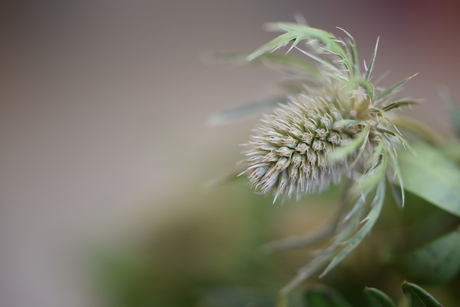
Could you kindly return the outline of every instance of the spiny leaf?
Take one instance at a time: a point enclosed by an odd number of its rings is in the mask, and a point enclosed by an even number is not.
[[[327,60],[315,55],[315,54],[306,51],[298,48],[299,51],[314,60],[326,67],[335,72],[336,73],[329,75],[333,78],[346,83],[349,81],[343,75],[343,71],[337,67],[334,63],[332,63]]]
[[[383,111],[387,112],[393,109],[401,107],[415,104],[420,103],[416,100],[400,100],[398,101],[392,102],[383,107],[382,108]]]
[[[380,214],[381,209],[383,205],[385,190],[385,182],[381,181],[378,187],[377,186],[375,197],[373,202],[373,206],[368,215],[364,220],[364,224],[356,233],[356,234],[345,242],[346,246],[339,252],[329,264],[321,275],[322,276],[326,275],[329,272],[347,256],[359,245],[372,228],[377,220]]]
[[[271,52],[285,46],[290,43],[292,43],[291,49],[297,45],[301,41],[315,39],[324,44],[321,48],[326,51],[339,57],[350,72],[354,71],[353,70],[350,60],[342,48],[336,43],[334,35],[322,30],[292,23],[271,23],[266,26],[267,30],[276,31],[286,31],[287,33],[281,35],[254,51],[252,54],[248,56],[248,60],[252,60],[261,55],[268,52]]]
[[[351,41],[347,44],[346,44],[348,52],[349,52],[351,61],[352,63],[353,70],[352,75],[358,76],[360,73],[360,64],[358,60],[358,54],[355,41],[352,35],[348,32],[342,28],[338,27],[336,27],[345,33],[349,39]]]
[[[435,148],[423,143],[417,143],[412,146],[417,153],[415,157],[411,152],[403,151],[399,152],[399,157],[398,161],[401,175],[403,179],[405,189],[446,211],[460,217],[460,168],[453,162]]]
[[[327,265],[336,255],[340,253],[344,243],[353,236],[359,223],[361,215],[361,211],[366,200],[365,196],[358,199],[349,213],[347,217],[343,218],[346,220],[346,225],[338,234],[336,239],[328,248],[317,251],[316,256],[305,266],[300,269],[296,275],[281,291],[281,295],[285,295],[319,270]]]
[[[404,282],[402,286],[404,292],[408,298],[412,307],[443,307],[436,299],[423,289],[417,285],[408,282]]]
[[[403,80],[390,87],[384,91],[379,94],[376,98],[376,100],[378,100],[390,94],[405,83],[417,75],[418,74],[414,74],[414,75]]]
[[[364,79],[369,80],[370,78],[371,73],[374,67],[376,55],[377,55],[378,44],[379,42],[379,38],[377,38],[377,40],[374,51],[371,57],[370,61],[369,66],[366,71],[365,74]]]
[[[363,291],[366,298],[370,305],[370,307],[396,307],[395,303],[383,292],[375,288],[372,288],[366,287],[364,291]]]

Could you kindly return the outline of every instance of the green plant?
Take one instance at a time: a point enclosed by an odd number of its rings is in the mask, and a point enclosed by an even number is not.
[[[458,230],[460,211],[460,169],[455,161],[459,161],[460,153],[458,141],[447,147],[440,136],[421,123],[394,113],[396,109],[417,103],[412,99],[393,99],[394,95],[410,77],[386,88],[374,84],[371,79],[376,57],[378,41],[368,65],[361,69],[355,42],[352,36],[344,30],[345,39],[341,39],[330,33],[301,24],[287,23],[269,23],[267,30],[286,32],[254,51],[229,54],[221,57],[223,61],[263,64],[284,74],[289,78],[284,87],[289,89],[287,94],[244,106],[226,110],[213,117],[213,122],[218,123],[266,106],[274,109],[262,118],[262,124],[255,130],[246,146],[246,158],[240,174],[246,174],[251,186],[265,194],[272,193],[275,200],[285,201],[294,196],[298,202],[307,194],[324,192],[332,185],[342,183],[343,194],[340,198],[336,216],[331,224],[314,236],[276,241],[263,246],[266,252],[281,251],[310,245],[328,239],[329,245],[316,251],[315,255],[279,293],[278,307],[287,304],[285,295],[322,269],[321,277],[325,276],[352,252],[368,235],[380,216],[388,187],[400,209],[405,205],[405,190],[415,196],[410,199],[415,203],[423,201],[443,211],[431,223],[436,226],[411,234],[406,237],[423,237],[422,242],[408,239],[410,248],[394,246],[388,261],[412,279],[435,284],[445,283],[452,279],[460,268],[460,239]],[[457,131],[460,123],[458,107],[451,96],[445,94]],[[400,131],[412,132],[417,139],[408,142]],[[367,294],[374,302],[374,306],[380,306],[375,292],[367,290]],[[315,64],[288,53],[292,50],[311,59]],[[404,292],[414,294],[415,285],[405,284]],[[412,306],[425,306],[412,295]],[[424,220],[414,217],[415,225],[423,227]],[[277,53],[281,48],[290,46],[286,53]]]

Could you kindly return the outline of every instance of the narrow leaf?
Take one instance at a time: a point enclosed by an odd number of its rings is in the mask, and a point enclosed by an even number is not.
[[[431,295],[423,289],[417,285],[408,282],[404,282],[402,286],[403,291],[406,295],[410,301],[411,307],[442,307],[442,305]]]
[[[334,35],[322,30],[302,25],[291,23],[270,23],[265,27],[269,30],[274,31],[286,31],[287,33],[281,35],[256,50],[250,55],[248,56],[248,60],[252,60],[265,53],[274,51],[290,43],[293,43],[291,49],[297,45],[301,41],[315,39],[324,44],[321,49],[339,57],[350,72],[353,70],[350,60],[340,45],[336,43]],[[315,50],[313,51],[317,52],[320,50]]]
[[[453,162],[435,148],[423,143],[413,144],[413,148],[416,152],[416,156],[407,151],[400,151],[398,157],[400,172],[403,179],[405,189],[446,211],[460,217],[460,168]]]
[[[344,28],[336,27],[339,29],[344,32],[347,36],[349,38],[350,42],[351,43],[347,44],[348,50],[352,64],[353,70],[353,75],[356,76],[360,74],[360,69],[358,58],[358,54],[355,41],[353,37],[350,33],[343,29]]]
[[[375,288],[368,288],[368,287],[363,291],[366,298],[369,303],[369,307],[396,307],[396,304],[383,292]]]
[[[357,232],[353,237],[346,241],[346,245],[335,257],[329,264],[321,275],[322,276],[326,275],[330,271],[338,264],[356,248],[362,241],[370,231],[379,217],[381,209],[383,205],[385,189],[385,182],[382,180],[377,188],[374,200],[374,204],[367,217],[364,219],[365,221],[363,225]]]
[[[280,48],[281,47],[285,46],[292,41],[293,41],[298,37],[298,33],[294,32],[290,32],[282,35],[265,44],[250,54],[247,58],[248,61],[251,61],[265,53],[270,52],[271,52]]]
[[[407,99],[409,100],[401,100],[393,102],[390,103],[383,107],[382,108],[383,111],[387,112],[393,109],[401,107],[420,103],[416,100],[411,100]]]
[[[390,87],[381,93],[376,97],[376,100],[378,100],[390,94],[405,83],[417,75],[418,74],[414,74],[414,75],[401,81]]]
[[[378,46],[379,40],[379,38],[377,38],[377,39],[373,54],[372,54],[368,69],[366,70],[365,74],[364,79],[368,80],[370,79],[370,75],[374,67],[375,60],[377,53]]]

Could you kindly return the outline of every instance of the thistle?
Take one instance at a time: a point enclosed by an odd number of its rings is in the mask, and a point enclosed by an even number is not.
[[[337,184],[345,177],[358,181],[360,176],[366,175],[368,177],[379,169],[386,169],[389,154],[395,161],[394,148],[405,142],[386,113],[395,108],[416,102],[411,100],[406,100],[391,102],[388,97],[398,87],[408,80],[407,79],[386,90],[381,90],[376,94],[374,85],[369,82],[375,59],[376,48],[369,65],[361,75],[357,57],[357,53],[353,39],[347,32],[348,40],[339,40],[331,34],[321,30],[295,24],[270,24],[269,28],[288,32],[260,48],[248,56],[248,60],[253,61],[258,59],[270,63],[270,52],[291,43],[291,49],[295,48],[319,63],[317,70],[302,71],[296,75],[297,91],[288,96],[285,103],[277,108],[263,119],[263,125],[256,129],[248,144],[246,173],[252,186],[258,188],[264,193],[273,192],[276,200],[279,196],[290,198],[293,194],[299,199],[304,194],[324,191],[332,183]],[[287,55],[278,54],[276,59],[282,64],[289,64]],[[300,42],[304,42],[307,50],[298,47]]]
[[[296,240],[283,240],[266,245],[264,250],[277,251],[307,245],[334,235],[332,244],[317,254],[291,281],[281,292],[282,297],[321,268],[325,267],[322,276],[331,270],[353,250],[370,231],[378,217],[383,204],[386,182],[401,189],[392,189],[400,206],[404,203],[403,183],[398,169],[396,148],[408,145],[394,123],[399,120],[392,111],[402,106],[414,104],[414,100],[392,100],[391,98],[398,88],[411,78],[406,79],[386,89],[379,88],[370,81],[377,51],[378,41],[368,65],[361,71],[354,39],[350,34],[341,29],[345,34],[345,39],[336,38],[333,34],[301,24],[285,23],[272,23],[267,26],[268,30],[286,32],[253,52],[232,54],[226,59],[255,63],[261,63],[285,73],[290,79],[288,86],[290,91],[285,97],[267,100],[267,105],[273,106],[274,101],[279,102],[273,111],[265,115],[260,126],[255,129],[247,145],[244,174],[248,176],[250,185],[264,193],[272,193],[275,199],[295,197],[299,200],[303,195],[325,191],[330,185],[346,180],[345,189],[336,218],[331,225],[314,238],[307,237]],[[224,118],[262,107],[263,103],[258,103],[249,107],[241,107],[221,113],[218,118]],[[312,60],[316,65],[297,57],[287,54],[294,49]],[[287,53],[274,53],[284,46],[290,46]]]

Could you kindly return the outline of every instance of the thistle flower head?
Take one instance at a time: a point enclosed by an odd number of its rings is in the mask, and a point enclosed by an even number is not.
[[[343,177],[357,179],[361,176],[373,174],[384,161],[381,155],[393,154],[393,148],[404,141],[387,115],[388,111],[415,102],[408,100],[390,102],[388,97],[401,85],[409,79],[404,80],[394,86],[376,93],[370,77],[374,64],[376,49],[365,72],[361,74],[353,38],[346,32],[348,40],[339,40],[333,35],[324,31],[296,24],[270,24],[268,28],[287,32],[250,54],[247,59],[251,61],[260,61],[267,64],[281,64],[293,79],[296,91],[289,94],[283,103],[262,119],[262,125],[254,130],[247,147],[246,156],[247,168],[244,173],[248,176],[251,185],[264,193],[273,192],[275,199],[280,196],[288,198],[294,195],[299,198],[304,194],[320,192],[329,187],[330,183],[339,183]],[[317,67],[285,54],[276,54],[271,52],[289,44],[317,62]]]
[[[273,191],[276,199],[279,195],[296,195],[298,199],[302,194],[320,192],[328,187],[330,183],[338,183],[343,173],[345,173],[350,162],[348,159],[334,162],[329,161],[329,156],[339,147],[348,143],[357,132],[353,130],[335,124],[343,120],[343,116],[334,104],[319,97],[302,94],[291,97],[290,102],[277,108],[274,112],[263,119],[263,125],[256,129],[248,145],[250,149],[246,152],[247,156],[249,180],[252,185],[261,189],[264,193]]]

